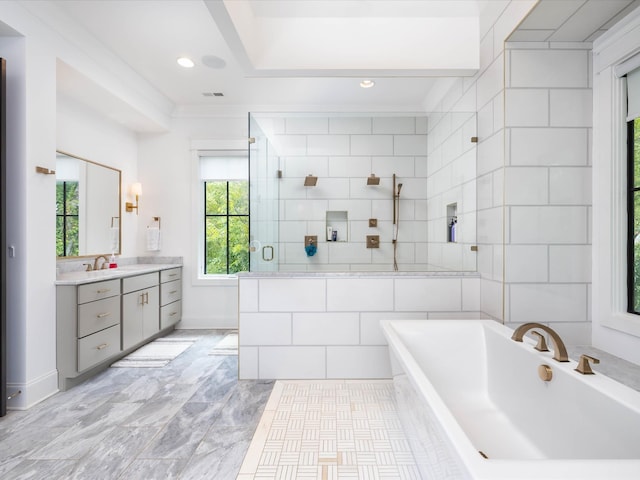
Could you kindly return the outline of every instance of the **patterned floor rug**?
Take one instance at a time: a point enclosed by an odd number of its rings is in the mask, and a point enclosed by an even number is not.
[[[162,368],[179,355],[189,348],[196,341],[190,339],[186,340],[183,338],[169,338],[160,338],[138,349],[127,356],[112,364],[111,367],[120,368]]]
[[[238,333],[230,333],[225,336],[214,348],[209,354],[212,355],[238,355]]]

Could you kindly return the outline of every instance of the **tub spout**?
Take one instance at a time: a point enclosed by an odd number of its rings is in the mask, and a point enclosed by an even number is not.
[[[553,358],[559,362],[568,362],[569,360],[567,351],[565,346],[559,335],[554,330],[547,326],[539,323],[531,322],[533,323],[526,323],[519,326],[514,332],[511,338],[515,341],[521,342],[525,334],[530,330],[535,329],[539,329],[549,334],[554,348],[554,353]],[[540,346],[540,341],[537,345]]]

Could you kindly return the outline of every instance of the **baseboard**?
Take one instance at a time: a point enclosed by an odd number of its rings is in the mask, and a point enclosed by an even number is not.
[[[7,410],[26,410],[58,392],[58,370],[54,370],[27,383],[7,383],[7,396],[15,395],[11,399],[7,401]]]

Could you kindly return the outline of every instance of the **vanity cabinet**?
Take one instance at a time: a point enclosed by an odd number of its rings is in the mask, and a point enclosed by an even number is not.
[[[150,341],[168,331],[181,320],[181,267],[172,267],[168,265],[150,266],[142,265],[140,274],[124,270],[110,274],[116,277],[99,281],[77,274],[68,280],[59,277],[56,290],[57,302],[57,365],[60,390],[65,390],[88,378],[145,343]]]
[[[121,308],[120,303],[121,287],[119,278],[105,281],[75,286],[57,287],[57,366],[60,378],[72,378],[117,354],[121,351]]]
[[[152,336],[160,331],[159,308],[159,273],[152,273],[122,279],[122,310],[123,314],[122,329],[122,346],[125,350],[140,343],[147,338]]]
[[[176,324],[181,318],[181,268],[165,270],[160,272],[160,328],[163,329]]]

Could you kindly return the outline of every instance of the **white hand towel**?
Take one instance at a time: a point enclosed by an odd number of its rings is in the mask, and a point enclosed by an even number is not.
[[[119,228],[115,227],[111,227],[110,230],[109,234],[110,238],[110,251],[113,252],[118,252],[119,250]]]
[[[157,227],[147,227],[147,251],[159,251],[161,246],[161,242],[160,229]]]

